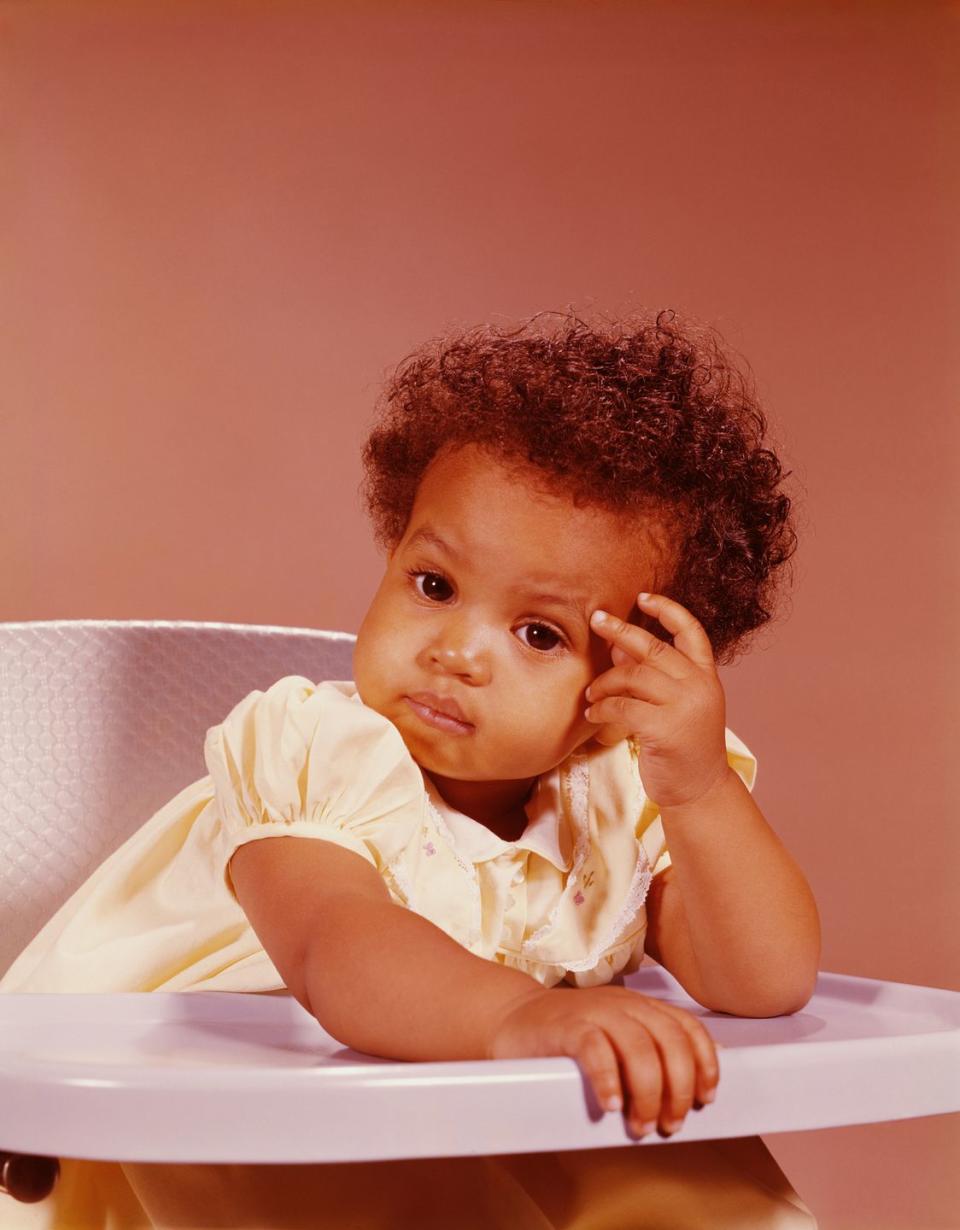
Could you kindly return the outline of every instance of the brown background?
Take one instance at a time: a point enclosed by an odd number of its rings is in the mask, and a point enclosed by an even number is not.
[[[480,3],[6,3],[0,4],[0,196],[2,453],[0,457],[0,619],[161,617],[357,629],[380,569],[358,501],[359,451],[382,375],[414,345],[452,324],[514,319],[548,307],[621,312],[637,306],[673,306],[714,324],[750,360],[803,507],[792,609],[727,676],[730,723],[760,755],[760,803],[809,874],[823,912],[825,970],[957,988],[957,411],[954,390],[957,329],[957,8],[937,3],[581,3],[486,0]],[[828,1230],[909,1230],[960,1225],[956,1116],[768,1138],[774,1151]]]

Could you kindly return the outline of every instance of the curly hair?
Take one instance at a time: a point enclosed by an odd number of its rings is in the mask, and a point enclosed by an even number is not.
[[[575,503],[648,518],[654,510],[673,542],[671,575],[661,590],[688,608],[704,626],[718,661],[729,661],[751,633],[769,620],[796,538],[790,519],[791,500],[780,487],[787,474],[764,440],[767,424],[747,375],[730,359],[713,329],[680,321],[672,311],[588,324],[573,313],[539,313],[517,327],[480,326],[426,342],[400,363],[379,397],[377,421],[364,446],[361,494],[378,543],[390,551],[403,539],[421,477],[438,453],[473,443],[507,463],[527,464],[540,471],[551,489],[568,495]]]

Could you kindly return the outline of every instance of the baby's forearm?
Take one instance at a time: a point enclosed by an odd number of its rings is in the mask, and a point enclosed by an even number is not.
[[[671,852],[672,874],[682,905],[674,904],[672,918],[663,921],[685,952],[674,951],[685,970],[693,971],[696,998],[711,1009],[743,1015],[773,1015],[798,1010],[812,994],[820,953],[819,917],[813,895],[803,873],[775,834],[738,776],[732,770],[711,797],[688,807],[664,808],[662,817],[667,845]]]
[[[356,1050],[385,1057],[413,1061],[489,1058],[489,1041],[508,1007],[545,989],[527,975],[473,955],[428,920],[400,906],[345,894],[325,902],[323,933],[306,953],[304,981],[310,1009],[329,1034]]]

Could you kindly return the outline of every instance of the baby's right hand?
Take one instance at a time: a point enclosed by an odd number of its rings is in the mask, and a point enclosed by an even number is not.
[[[703,1105],[713,1100],[720,1075],[715,1044],[701,1022],[685,1010],[622,987],[607,986],[583,989],[538,989],[511,1005],[494,1027],[489,1052],[491,1058],[567,1055],[576,1059],[605,1111],[624,1109],[630,1130],[639,1137],[658,1127],[666,1135],[678,1130],[695,1099]]]

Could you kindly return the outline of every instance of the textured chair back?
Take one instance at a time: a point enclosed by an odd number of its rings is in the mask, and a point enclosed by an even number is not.
[[[57,621],[0,624],[0,976],[29,940],[97,866],[164,803],[207,772],[202,753],[206,730],[222,721],[236,703],[253,689],[264,690],[283,675],[299,674],[313,681],[352,679],[353,635],[341,632],[209,623],[118,621]]]

